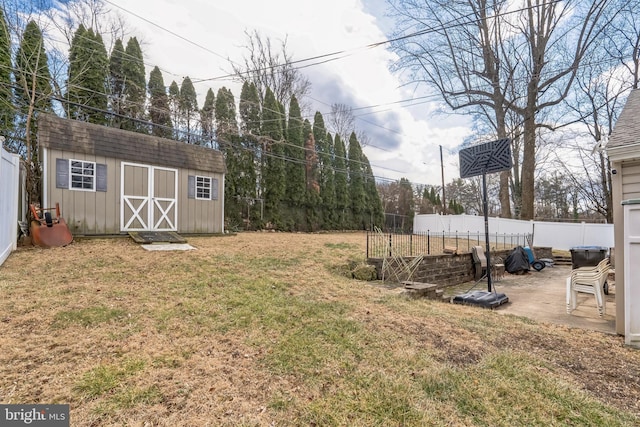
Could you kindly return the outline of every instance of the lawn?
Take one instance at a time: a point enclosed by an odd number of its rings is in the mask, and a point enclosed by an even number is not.
[[[23,247],[14,252],[0,269],[0,403],[70,403],[72,426],[547,426],[552,425],[627,426],[640,424],[640,351],[625,348],[621,337],[544,324],[491,311],[433,301],[409,299],[377,282],[359,282],[340,274],[350,261],[364,259],[366,239],[362,233],[297,234],[279,233],[243,233],[233,236],[188,238],[197,250],[185,252],[147,252],[128,239],[83,239],[65,248],[47,249]]]

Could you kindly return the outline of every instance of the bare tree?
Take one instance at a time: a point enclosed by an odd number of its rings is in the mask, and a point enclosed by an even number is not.
[[[363,148],[370,144],[370,138],[368,134],[361,129],[358,129],[356,125],[356,117],[353,112],[353,108],[345,104],[339,103],[335,103],[331,105],[331,112],[329,115],[327,126],[330,132],[340,135],[343,140],[348,140],[351,134],[355,132],[359,143]]]
[[[96,33],[100,34],[105,42],[106,49],[110,52],[116,39],[124,39],[129,31],[124,19],[121,15],[112,9],[102,0],[77,0],[66,3],[64,8],[50,8],[44,13],[65,38],[70,46],[76,29],[81,25],[88,29],[93,29]]]
[[[279,49],[273,47],[271,39],[267,36],[262,35],[256,29],[252,32],[245,31],[249,43],[244,47],[248,54],[244,58],[244,64],[236,64],[230,60],[233,72],[241,82],[255,83],[261,102],[263,102],[267,87],[271,89],[279,103],[288,106],[293,95],[299,100],[302,110],[305,99],[311,88],[311,83],[294,65],[292,57],[288,52],[286,39],[281,42]]]
[[[540,111],[556,107],[565,99],[572,88],[578,70],[585,57],[592,52],[596,41],[601,37],[604,29],[617,13],[608,10],[609,0],[599,0],[588,3],[573,1],[548,3],[544,0],[527,0],[526,12],[522,17],[519,28],[522,39],[526,41],[526,47],[529,54],[521,75],[526,83],[526,97],[519,102],[515,101],[512,108],[522,116],[524,127],[523,135],[522,206],[521,219],[534,219],[534,189],[536,162],[536,128],[546,125],[538,121]]]
[[[629,90],[638,87],[638,82],[640,63],[640,17],[631,12],[640,8],[640,0],[618,2],[621,10],[605,33],[603,39],[604,49],[599,50],[592,56],[590,61],[582,66],[576,77],[577,88],[566,104],[570,117],[575,117],[576,122],[583,124],[588,134],[573,138],[576,157],[579,161],[574,167],[564,159],[557,159],[563,169],[574,171],[570,176],[577,190],[578,195],[588,209],[596,212],[604,217],[609,224],[613,221],[612,188],[610,165],[604,150],[606,144],[624,104],[624,100]]]
[[[399,182],[394,181],[392,182],[386,182],[378,183],[376,186],[382,202],[383,210],[386,213],[395,213],[397,209],[399,193]]]
[[[508,6],[508,1],[471,0],[467,1],[446,1],[390,0],[394,15],[403,28],[411,27],[412,34],[401,33],[395,34],[398,40],[391,45],[400,56],[393,68],[398,71],[408,71],[413,83],[426,84],[437,91],[445,104],[454,111],[468,112],[483,123],[482,127],[496,138],[508,137],[506,118],[508,110],[507,93],[514,83],[512,79],[514,64],[502,41],[508,37],[510,29],[502,17]],[[509,172],[501,174],[501,210],[504,216],[511,217],[509,190]]]
[[[619,0],[620,6],[620,12],[611,25],[614,30],[611,34],[610,42],[607,46],[607,53],[616,59],[620,65],[626,69],[631,78],[631,86],[635,89],[639,88],[640,78],[640,16],[637,11],[640,10],[640,0]]]
[[[566,97],[572,87],[579,66],[618,11],[608,0],[598,0],[591,2],[570,1],[526,0],[523,7],[511,9],[513,3],[506,0],[469,0],[447,1],[389,0],[401,28],[410,28],[411,32],[396,33],[393,46],[400,58],[395,65],[396,70],[407,71],[415,84],[426,84],[436,91],[451,109],[482,115],[493,125],[497,137],[509,136],[506,121],[509,110],[516,113],[522,128],[521,198],[522,202],[521,219],[532,219],[534,214],[534,182],[536,167],[536,139],[539,127],[554,128],[555,124],[543,122],[543,112],[556,106]],[[503,213],[509,212],[508,199],[504,194],[507,179],[501,178],[501,203]]]
[[[331,105],[331,112],[328,120],[327,127],[332,133],[337,134],[344,140],[348,140],[351,133],[355,131],[355,117],[353,113],[353,109],[348,105],[340,103],[335,103]]]

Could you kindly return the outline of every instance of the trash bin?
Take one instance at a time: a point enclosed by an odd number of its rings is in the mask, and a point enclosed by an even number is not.
[[[572,261],[572,269],[588,266],[597,266],[600,262],[606,258],[608,249],[609,248],[597,246],[577,246],[570,249]]]

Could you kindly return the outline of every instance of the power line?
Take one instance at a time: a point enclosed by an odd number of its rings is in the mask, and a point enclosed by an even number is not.
[[[402,39],[419,35],[425,34],[430,31],[434,31],[437,29],[429,29],[423,30],[391,40],[387,40],[379,43],[388,43]],[[340,53],[345,53],[348,51],[341,51],[337,52],[333,52],[329,54],[304,59],[297,61],[291,63],[301,63],[305,61],[321,59],[322,57],[327,56],[336,55]],[[386,128],[375,123],[367,122],[373,125],[381,128],[390,132],[395,133],[399,135],[404,135],[396,130]],[[505,15],[509,13],[516,13],[520,11],[528,9],[529,7],[517,10],[504,13],[501,15]],[[391,152],[391,151],[380,148],[373,145],[369,144],[372,148],[380,149]],[[456,20],[450,22],[458,21],[472,15],[468,15],[461,18],[456,18]],[[361,48],[366,48],[377,47],[372,45],[368,45]],[[306,67],[311,66],[315,64],[308,64],[303,66]],[[466,24],[462,22],[459,22],[456,24],[461,25]],[[466,23],[472,23],[475,21],[469,21]],[[546,4],[551,4],[555,2],[551,2]],[[363,109],[367,107],[358,107]],[[109,2],[108,3],[113,5],[113,3]],[[157,27],[165,29],[160,26]],[[202,48],[204,46],[198,46]],[[534,7],[539,7],[537,6],[531,6]],[[115,5],[113,6],[120,7]],[[170,32],[170,30],[166,30]],[[302,66],[299,68],[303,68]],[[185,40],[189,41],[188,39]]]
[[[164,128],[179,132],[182,136],[187,135],[194,136],[195,139],[201,139],[202,135],[160,125],[148,121],[143,119],[134,118],[110,111],[88,106],[52,95],[48,97],[54,100],[97,112],[114,116],[135,122],[146,126]],[[307,164],[305,160],[289,157],[285,155],[279,155],[268,151],[262,150],[259,154],[266,157],[282,160],[286,162],[301,164]],[[236,144],[232,141],[217,138],[216,143],[251,151],[256,154],[258,154],[258,150]],[[276,144],[293,147],[306,151],[306,147],[300,147],[283,140],[274,140],[265,136],[257,136],[257,138],[264,140],[269,140],[272,144]],[[362,170],[356,174],[365,178],[370,177],[378,181],[384,181],[393,182],[398,181],[373,174],[369,175]],[[346,164],[353,163],[358,164],[362,169],[367,163],[360,160],[350,159],[347,157],[337,157],[342,160],[345,160]],[[332,166],[333,172],[344,173],[350,175],[355,173],[348,169],[337,169]],[[404,172],[382,166],[372,165],[379,169],[400,173]],[[10,85],[0,82],[4,86],[10,86],[15,89],[18,86],[14,84]],[[21,110],[16,106],[12,106],[17,113],[21,113]],[[50,111],[37,110],[40,112],[50,113]],[[417,184],[421,186],[427,184]],[[337,158],[334,154],[333,158]]]
[[[373,48],[385,44],[390,43],[404,39],[414,37],[447,28],[475,23],[479,19],[472,19],[465,21],[462,19],[474,18],[474,14],[470,14],[456,18],[440,25],[440,27],[428,28],[395,38],[377,42],[359,48],[348,50],[343,50],[315,56],[272,66],[263,68],[265,70],[300,63],[308,62],[312,60],[323,59],[338,55],[341,55],[339,59],[352,55],[357,50]],[[106,2],[110,4],[169,33],[178,38],[196,46],[223,59],[230,60],[206,47],[199,44],[141,16],[109,1]],[[364,122],[394,134],[405,136],[402,132],[382,126],[376,123],[361,118],[362,114],[355,117]],[[542,6],[543,5],[534,5],[494,15],[493,18],[517,13]],[[384,151],[390,152],[392,151],[370,144],[366,146]],[[210,79],[193,79],[192,81],[197,83],[201,81],[216,79],[218,77]],[[297,68],[305,68],[315,64],[307,64]],[[365,109],[371,107],[357,107],[356,110]],[[560,0],[555,0],[545,4],[553,4]],[[225,78],[236,76],[234,75],[221,76]],[[169,72],[164,71],[177,76],[177,74]]]
[[[301,69],[335,60],[352,56],[357,52],[372,49],[399,41],[447,29],[476,23],[480,21],[473,13],[455,18],[436,27],[423,29],[404,35],[367,44],[356,48],[346,49],[330,52],[280,64],[272,65],[250,71],[259,71],[274,70],[280,68],[297,64],[301,64],[312,61],[317,61],[310,64],[305,64],[298,67],[293,67],[293,69]],[[206,47],[170,30],[163,26],[140,16],[108,0],[103,1],[150,24],[186,42],[218,57],[234,63],[235,62]],[[502,17],[561,2],[563,0],[551,0],[540,5],[525,6],[517,9],[496,14],[491,17],[495,18]],[[211,81],[230,78],[237,76],[237,73],[224,75],[193,80],[198,82]],[[463,22],[462,19],[469,19]],[[339,57],[334,59],[331,57]]]

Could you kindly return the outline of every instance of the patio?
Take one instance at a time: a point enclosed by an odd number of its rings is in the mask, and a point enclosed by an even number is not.
[[[609,280],[609,295],[605,295],[606,305],[606,314],[599,318],[594,295],[579,294],[577,309],[570,314],[566,313],[566,280],[571,271],[571,266],[556,266],[546,268],[539,272],[532,270],[527,274],[521,275],[513,275],[506,273],[503,279],[494,283],[496,290],[506,294],[509,298],[509,302],[497,308],[496,312],[526,317],[536,321],[602,332],[611,334],[615,334],[615,284],[614,280]],[[445,289],[445,298],[465,292],[474,285],[473,281],[458,286]],[[486,290],[486,279],[477,284],[474,290]]]

